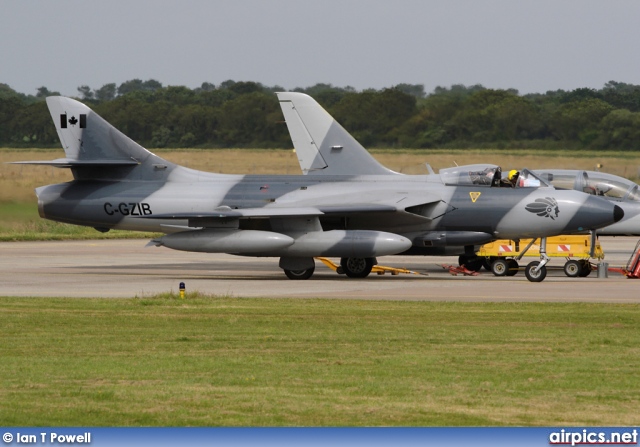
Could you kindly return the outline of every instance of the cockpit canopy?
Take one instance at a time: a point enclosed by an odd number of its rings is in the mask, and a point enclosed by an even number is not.
[[[559,189],[573,189],[594,195],[602,196],[613,200],[622,201],[629,201],[640,202],[640,195],[637,184],[627,179],[610,174],[594,171],[558,170],[536,170],[535,172],[542,178],[548,181],[555,187]]]
[[[461,186],[473,186],[496,187],[506,186],[522,188],[523,187],[550,187],[551,185],[535,174],[531,171],[524,169],[518,172],[518,176],[514,178],[512,182],[508,182],[507,173],[503,174],[501,167],[496,165],[480,164],[475,164],[442,169],[439,172],[442,180],[446,185]]]

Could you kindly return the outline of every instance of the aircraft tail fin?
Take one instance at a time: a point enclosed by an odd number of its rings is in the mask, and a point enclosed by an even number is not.
[[[66,157],[48,162],[30,162],[34,164],[46,164],[54,166],[71,168],[75,179],[161,179],[176,166],[150,152],[132,140],[106,121],[83,103],[67,97],[55,96],[46,98],[47,104]]]
[[[304,174],[319,175],[377,175],[398,174],[382,165],[370,155],[366,149],[356,140],[323,108],[312,98],[306,94],[295,92],[282,92],[277,93],[287,126],[294,145],[300,166]]]

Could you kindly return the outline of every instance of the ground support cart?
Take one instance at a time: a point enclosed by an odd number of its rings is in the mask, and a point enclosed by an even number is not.
[[[568,277],[587,277],[592,271],[596,269],[596,265],[590,262],[591,258],[601,260],[605,257],[599,242],[596,238],[592,248],[592,237],[588,235],[579,236],[565,236],[547,237],[546,255],[550,257],[561,257],[567,260],[562,268]],[[512,276],[518,273],[520,260],[523,256],[530,257],[540,257],[540,250],[539,239],[522,239],[518,241],[510,240],[498,240],[485,244],[476,252],[483,260],[483,265],[497,276]]]

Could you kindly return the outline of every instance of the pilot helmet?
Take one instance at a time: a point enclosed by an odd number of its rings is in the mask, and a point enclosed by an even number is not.
[[[519,173],[516,169],[509,171],[508,179],[510,180],[514,180],[519,174]]]

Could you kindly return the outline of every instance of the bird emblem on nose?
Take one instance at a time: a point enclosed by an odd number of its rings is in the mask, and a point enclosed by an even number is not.
[[[555,217],[558,217],[559,211],[559,207],[557,201],[553,198],[548,197],[546,198],[540,198],[536,199],[534,203],[530,203],[526,205],[525,209],[530,212],[539,215],[537,216],[548,217],[555,221]]]

